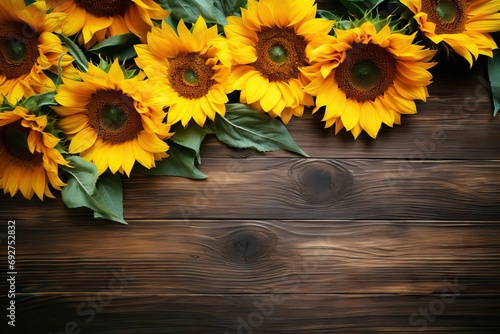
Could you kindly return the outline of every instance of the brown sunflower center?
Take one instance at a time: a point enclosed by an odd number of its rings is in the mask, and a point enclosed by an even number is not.
[[[168,77],[171,85],[179,95],[189,99],[197,99],[205,96],[216,82],[211,78],[215,75],[215,71],[210,66],[206,64],[206,59],[197,53],[188,53],[186,54],[179,54],[177,58],[173,59],[169,59]]]
[[[21,125],[21,120],[14,122],[0,128],[0,145],[7,153],[10,157],[16,159],[20,163],[26,166],[34,166],[42,164],[43,158],[42,153],[37,152],[31,153],[28,146],[28,137],[30,129],[26,128]]]
[[[92,94],[90,102],[86,106],[88,111],[89,123],[98,134],[104,141],[108,141],[114,144],[117,144],[132,140],[138,136],[139,132],[143,130],[141,117],[135,108],[133,99],[125,95],[121,91],[105,90],[98,90],[96,93]]]
[[[83,9],[87,12],[97,17],[103,17],[124,16],[127,11],[132,4],[132,0],[75,0],[77,6]]]
[[[30,27],[26,24],[15,22],[0,23],[0,75],[4,76],[8,79],[13,79],[29,73],[39,57],[38,44],[38,34]]]
[[[422,11],[428,14],[428,20],[436,24],[435,34],[458,33],[465,31],[465,26],[467,19],[467,5],[466,0],[424,0],[422,3]]]
[[[252,64],[264,77],[271,81],[287,81],[293,78],[297,78],[299,73],[299,67],[306,66],[307,64],[305,52],[306,44],[305,40],[300,36],[295,33],[293,29],[285,28],[270,28],[265,29],[258,33],[258,41],[256,45],[257,57],[257,61]]]
[[[339,88],[343,90],[346,94],[347,98],[353,97],[360,102],[370,100],[374,100],[377,96],[382,95],[393,82],[396,70],[396,61],[392,55],[385,49],[375,44],[370,44],[354,43],[352,49],[347,52],[345,60],[337,67],[335,74],[335,79],[338,83]]]

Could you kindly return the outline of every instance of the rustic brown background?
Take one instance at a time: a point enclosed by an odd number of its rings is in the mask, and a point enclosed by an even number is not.
[[[483,58],[470,71],[464,61],[440,64],[432,70],[435,77],[427,104],[418,102],[419,114],[403,116],[403,125],[391,129],[384,126],[376,141],[363,134],[355,142],[347,132],[334,137],[331,129],[323,130],[320,114],[292,120],[288,129],[300,147],[312,157],[305,159],[283,151],[263,154],[248,150],[231,149],[210,138],[203,144],[201,170],[211,177],[204,182],[171,177],[150,177],[137,174],[124,181],[124,207],[129,226],[94,220],[87,209],[67,210],[61,200],[27,201],[17,195],[13,200],[4,195],[0,198],[2,273],[6,273],[6,244],[7,220],[16,219],[17,281],[17,333],[402,333],[406,332],[449,333],[493,333],[500,329],[500,119],[492,117],[492,101],[486,86],[486,63]],[[6,280],[0,282],[2,326],[6,325]]]

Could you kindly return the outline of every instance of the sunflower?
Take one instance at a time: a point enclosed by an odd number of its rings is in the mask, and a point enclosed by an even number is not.
[[[19,106],[13,110],[0,113],[0,188],[4,188],[4,193],[9,193],[13,197],[19,190],[25,198],[31,199],[34,194],[43,201],[43,196],[54,198],[49,188],[49,183],[55,190],[60,190],[64,184],[58,175],[58,165],[69,166],[67,162],[55,147],[60,141],[52,133],[43,132],[48,122],[46,115],[38,116],[30,114],[28,110]]]
[[[37,0],[40,1],[46,1],[48,6],[55,12],[65,13],[67,16],[65,20],[61,21],[61,32],[69,36],[82,32],[79,36],[79,43],[88,48],[108,37],[131,32],[138,36],[142,41],[146,40],[147,33],[154,24],[152,20],[162,20],[168,17],[169,13],[152,0],[67,0],[63,1],[59,0]]]
[[[3,0],[0,4],[0,94],[6,97],[9,102],[15,103],[25,97],[55,89],[54,83],[47,74],[47,70],[57,74],[59,57],[67,51],[61,45],[59,38],[52,33],[55,29],[53,23],[57,21],[59,16],[55,14],[46,14],[45,2],[41,2],[26,6],[23,0]],[[73,76],[76,72],[71,63],[73,59],[65,54],[61,59],[61,65],[63,76]]]
[[[411,114],[416,112],[415,99],[425,100],[428,96],[427,87],[431,82],[432,76],[427,70],[436,64],[429,61],[435,56],[435,51],[425,49],[421,46],[412,44],[414,37],[392,32],[387,24],[377,32],[374,24],[366,22],[359,27],[347,30],[335,30],[336,37],[322,38],[315,42],[317,47],[308,51],[311,57],[316,63],[302,72],[312,81],[304,90],[317,97],[314,112],[325,105],[325,114],[323,119],[326,123],[325,128],[336,124],[336,134],[344,127],[356,137],[364,130],[375,139],[382,123],[392,127],[394,123],[400,125],[400,114]]]
[[[412,11],[421,31],[428,38],[435,44],[443,42],[450,46],[453,50],[466,59],[472,67],[473,62],[480,54],[492,57],[492,50],[498,47],[488,32],[495,32],[500,30],[500,1],[495,0],[402,0],[400,1]]]
[[[138,55],[135,61],[139,68],[143,69],[149,78],[159,81],[164,87],[169,106],[167,122],[171,124],[181,121],[185,127],[192,118],[198,125],[203,126],[207,117],[214,120],[216,114],[225,115],[225,104],[228,100],[231,57],[225,38],[218,35],[217,26],[208,27],[201,16],[194,25],[192,34],[181,19],[178,25],[178,36],[169,25],[163,22],[161,28],[153,28],[148,37],[148,43],[134,47]]]
[[[69,153],[78,154],[84,159],[94,163],[97,167],[99,175],[109,168],[112,173],[124,172],[129,176],[135,160],[147,168],[155,167],[155,161],[167,156],[166,152],[169,147],[163,140],[170,136],[170,126],[162,122],[165,116],[163,109],[165,101],[160,87],[147,80],[142,72],[132,78],[126,78],[117,60],[111,65],[108,73],[89,63],[88,73],[80,73],[82,81],[67,81],[59,86],[55,98],[61,106],[53,107],[57,114],[63,118],[59,122],[59,126],[70,138]]]
[[[313,106],[314,102],[311,96],[303,91],[307,81],[300,69],[309,65],[306,55],[306,47],[315,35],[326,36],[331,30],[333,22],[316,18],[316,6],[313,0],[262,0],[258,2],[254,0],[248,0],[248,9],[242,9],[242,17],[228,17],[228,24],[224,28],[234,60],[231,81],[234,89],[241,91],[240,102],[249,104],[256,109],[266,112],[273,117],[280,117],[285,124],[289,122],[292,116],[302,116],[305,106]]]

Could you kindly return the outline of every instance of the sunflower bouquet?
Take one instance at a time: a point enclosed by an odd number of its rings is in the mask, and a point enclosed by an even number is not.
[[[12,196],[19,192],[27,199],[53,197],[56,189],[68,207],[89,207],[96,217],[124,223],[121,179],[135,172],[202,179],[208,177],[198,169],[201,144],[207,135],[214,135],[223,143],[236,148],[252,148],[262,152],[283,149],[306,156],[293,140],[285,127],[293,117],[300,117],[309,112],[322,112],[325,128],[334,127],[335,134],[344,129],[357,138],[363,130],[374,139],[382,127],[401,123],[401,115],[417,113],[416,100],[426,101],[432,77],[430,70],[439,61],[455,56],[464,58],[471,66],[480,55],[487,56],[495,113],[500,109],[500,58],[492,33],[500,31],[500,0],[402,0],[336,1],[330,10],[320,10],[314,0],[5,0],[0,3],[0,91],[3,101],[0,107],[0,188]]]

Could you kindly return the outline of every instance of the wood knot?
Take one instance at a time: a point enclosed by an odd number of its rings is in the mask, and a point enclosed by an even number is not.
[[[344,167],[339,164],[332,161],[302,161],[294,165],[290,168],[289,175],[293,182],[293,186],[294,194],[299,197],[299,201],[306,205],[330,205],[345,197],[351,190],[353,182],[352,174]]]
[[[255,262],[267,257],[274,249],[276,245],[277,238],[275,234],[265,228],[254,226],[249,226],[244,229],[232,232],[223,236],[221,241],[222,251],[226,256],[236,262]]]

